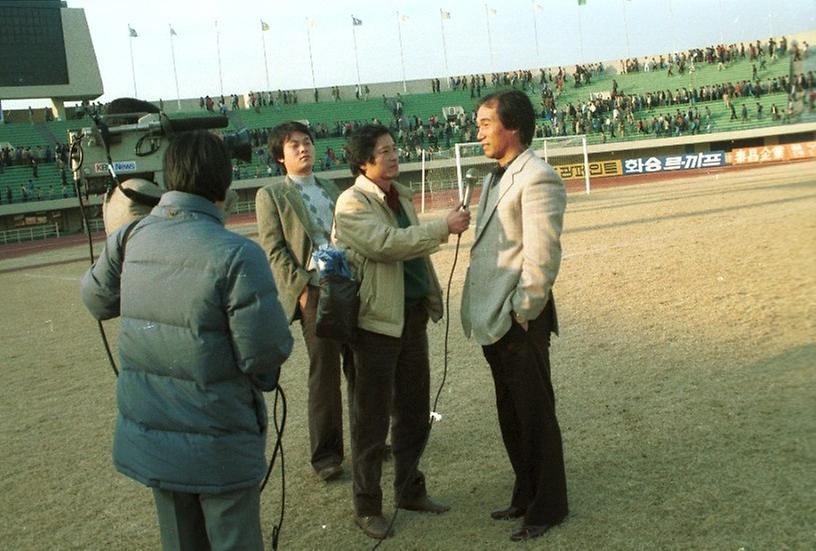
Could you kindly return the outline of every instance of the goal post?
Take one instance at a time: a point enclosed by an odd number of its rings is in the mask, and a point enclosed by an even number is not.
[[[591,185],[587,141],[585,134],[574,136],[563,136],[533,139],[530,147],[535,154],[554,167],[557,173],[565,180],[582,182],[585,193],[589,194],[591,190]],[[478,142],[456,143],[454,159],[456,164],[455,176],[460,199],[463,195],[464,185],[464,176],[469,169],[476,169],[475,173],[481,178],[495,165],[495,160],[484,157],[481,146]]]
[[[479,184],[492,168],[496,166],[496,161],[485,157],[481,145],[477,142],[456,143],[452,149],[432,153],[430,159],[423,154],[421,169],[421,212],[425,211],[427,195],[434,198],[435,203],[432,208],[437,208],[442,204],[450,207],[457,197],[460,202],[464,195],[466,175],[469,173],[478,179]],[[530,146],[535,154],[550,164],[564,181],[569,191],[582,190],[589,194],[591,190],[591,183],[586,135],[535,138]],[[477,192],[472,200],[479,196]],[[432,189],[434,194],[427,194]]]

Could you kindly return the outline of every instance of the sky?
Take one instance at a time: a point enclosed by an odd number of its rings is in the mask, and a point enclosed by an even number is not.
[[[411,0],[297,0],[200,0],[193,2],[158,0],[67,0],[68,8],[84,8],[106,91],[99,101],[134,95],[134,72],[137,96],[149,100],[177,98],[171,51],[174,51],[180,98],[221,95],[267,89],[271,90],[312,88],[313,82],[319,87],[357,83],[357,64],[361,83],[402,81],[404,71],[407,80],[446,76],[445,60],[451,75],[565,65],[663,53],[721,42],[739,42],[816,29],[816,0],[587,0],[583,7],[575,0]],[[45,101],[22,100],[2,102],[5,109],[44,105]],[[138,38],[129,38],[128,25],[136,31]],[[363,23],[353,27],[352,15]],[[440,9],[451,15],[444,21]],[[176,33],[171,42],[170,25]],[[261,20],[270,28],[264,33]]]

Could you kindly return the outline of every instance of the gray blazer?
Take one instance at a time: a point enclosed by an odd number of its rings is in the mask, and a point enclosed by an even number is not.
[[[560,237],[566,203],[566,193],[561,179],[550,166],[527,149],[511,163],[498,184],[490,189],[491,176],[486,177],[478,207],[476,231],[463,293],[461,312],[463,326],[466,336],[473,336],[480,345],[488,345],[497,342],[511,327],[513,312],[521,323],[538,318],[551,298],[551,291],[558,272],[561,258]]]

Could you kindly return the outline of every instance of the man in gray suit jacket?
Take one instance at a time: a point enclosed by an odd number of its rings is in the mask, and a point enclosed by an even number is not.
[[[260,242],[267,255],[279,292],[280,301],[290,322],[299,319],[310,362],[309,373],[308,417],[311,449],[311,464],[318,476],[326,482],[342,475],[343,439],[341,388],[341,347],[337,341],[318,337],[315,333],[316,310],[319,293],[319,275],[311,257],[313,251],[330,240],[334,207],[340,191],[332,181],[315,178],[312,172],[315,159],[314,139],[310,129],[300,122],[285,122],[272,129],[269,140],[270,154],[286,171],[285,180],[260,188],[256,196],[256,211]]]
[[[549,348],[550,333],[557,332],[557,321],[552,290],[561,259],[560,236],[566,202],[564,186],[558,175],[529,148],[534,132],[535,114],[527,94],[514,90],[490,95],[481,100],[477,115],[478,137],[486,156],[498,160],[498,165],[485,180],[478,208],[476,229],[461,308],[464,331],[481,345],[493,375],[501,434],[516,477],[509,507],[491,512],[491,517],[498,520],[522,518],[522,523],[511,531],[511,541],[524,541],[541,535],[567,517],[568,507],[561,435],[556,416],[554,395],[550,377]]]

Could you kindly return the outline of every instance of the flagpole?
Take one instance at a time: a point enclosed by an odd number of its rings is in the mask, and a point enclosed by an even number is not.
[[[443,15],[443,10],[440,9],[440,18],[441,32],[443,52],[443,57],[446,81],[449,91],[451,87],[450,80],[450,76],[448,68],[448,64],[447,55],[445,35],[444,24],[445,17]]]
[[[677,53],[675,30],[674,18],[673,13],[672,4],[671,0],[668,0],[667,4],[669,10],[670,20],[672,39],[672,54]],[[721,42],[722,40],[722,25],[721,27]],[[720,4],[721,7],[721,1]]]
[[[582,21],[581,20],[581,4],[578,4],[578,19],[579,41],[579,62],[582,62],[584,58],[583,47]]]
[[[266,91],[270,90],[269,74],[268,67],[267,53],[265,45],[264,28],[264,23],[265,22],[261,21],[262,26],[261,27],[262,49],[263,47],[264,61],[265,74],[266,84]]]
[[[625,4],[627,0],[621,0],[621,4],[624,23],[627,54],[627,58],[631,59],[630,41],[629,36],[628,23]]]
[[[173,66],[175,84],[177,95],[177,105],[178,111],[181,111],[180,95],[179,88],[177,73],[177,69],[174,51],[174,43],[173,38],[175,34],[171,24],[169,25],[170,31],[170,41],[171,55]]]
[[[218,19],[215,22],[216,33],[217,55],[217,62],[218,72],[220,91],[220,95],[223,95],[223,85],[222,70],[220,48],[220,33],[218,25]]]
[[[401,30],[401,26],[402,22],[401,20],[399,11],[397,10],[398,35],[399,39],[401,66],[402,70],[403,92],[407,94],[407,89],[405,67],[403,48],[403,44]]]
[[[352,14],[352,27],[353,41],[355,62],[357,78],[357,89],[361,95],[362,93],[361,82],[359,64],[357,47],[356,36],[356,31],[355,27],[357,26],[355,22],[355,18]]]
[[[310,66],[312,80],[313,84],[313,88],[316,89],[316,84],[314,68],[312,52],[311,35],[310,31],[312,22],[308,17],[306,18],[307,24],[307,40],[309,52]]]
[[[488,39],[490,56],[491,68],[491,72],[495,73],[495,66],[490,25],[489,10],[487,3],[484,4],[485,10],[486,19],[487,27],[487,35]]]
[[[132,73],[132,77],[134,92],[134,98],[137,98],[138,96],[135,73],[135,66],[133,52],[133,38],[132,29],[129,24],[128,26],[129,42]]]
[[[722,1],[720,0],[718,2],[719,17],[720,37],[720,44],[724,44],[723,23],[723,18]],[[669,3],[669,7],[671,10],[670,1]]]
[[[532,0],[533,19],[534,31],[536,51],[536,61],[540,64],[540,55],[538,35],[537,26],[537,0]]]

